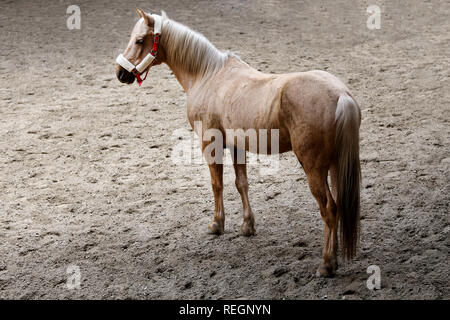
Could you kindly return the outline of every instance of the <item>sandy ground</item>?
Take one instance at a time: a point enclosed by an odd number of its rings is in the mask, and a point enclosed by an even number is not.
[[[450,110],[449,1],[237,1],[78,1],[82,19],[81,31],[66,29],[66,9],[72,1],[2,1],[0,18],[0,298],[43,299],[89,298],[104,299],[220,298],[357,299],[449,299]],[[232,165],[225,168],[226,233],[219,237],[207,234],[207,225],[213,214],[213,198],[206,164],[174,164],[170,157],[179,140],[174,130],[188,130],[183,90],[166,66],[154,68],[143,86],[119,84],[114,73],[114,57],[124,49],[136,19],[135,5],[150,11],[166,10],[170,17],[200,31],[221,50],[232,50],[252,66],[266,72],[279,73],[320,69],[334,73],[347,83],[361,104],[363,119],[361,128],[362,194],[362,239],[356,261],[342,265],[334,279],[319,279],[314,276],[322,246],[322,223],[316,203],[309,191],[303,171],[292,153],[282,155],[279,175],[262,175],[257,165],[249,168],[250,198],[256,217],[257,237],[240,237],[241,201],[235,188]],[[369,30],[366,26],[368,5],[377,3],[382,9],[381,30]],[[367,266],[380,266],[382,289],[374,291],[366,289]],[[67,266],[78,265],[81,273],[80,289],[67,289]]]

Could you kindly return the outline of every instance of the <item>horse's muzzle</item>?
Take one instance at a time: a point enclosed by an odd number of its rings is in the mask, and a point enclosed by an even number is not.
[[[122,67],[122,66],[119,65],[117,66],[116,75],[119,81],[123,83],[131,84],[133,83],[135,79],[135,75],[133,73],[129,72]]]

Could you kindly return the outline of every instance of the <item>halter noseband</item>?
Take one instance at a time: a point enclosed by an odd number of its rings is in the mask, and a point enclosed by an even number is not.
[[[157,15],[151,15],[154,19],[154,39],[153,46],[151,52],[147,54],[145,58],[136,66],[133,64],[121,54],[116,58],[116,62],[126,70],[132,73],[136,76],[136,78],[140,87],[142,83],[146,78],[149,70],[146,71],[145,77],[141,80],[141,75],[143,71],[149,67],[153,62],[156,57],[161,32],[162,24],[162,18]]]

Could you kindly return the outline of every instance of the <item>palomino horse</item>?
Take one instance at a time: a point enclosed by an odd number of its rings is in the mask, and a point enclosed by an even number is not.
[[[358,105],[349,90],[338,78],[324,71],[311,71],[277,75],[260,73],[231,53],[219,51],[202,35],[168,18],[164,13],[154,16],[137,9],[140,18],[132,31],[131,38],[125,52],[118,57],[117,76],[121,82],[131,84],[136,78],[141,85],[141,75],[157,64],[166,63],[174,73],[187,95],[187,113],[190,124],[194,127],[194,122],[201,122],[203,132],[200,132],[203,150],[212,142],[202,138],[204,131],[210,129],[218,130],[225,136],[223,146],[234,151],[237,147],[234,138],[227,140],[226,133],[228,129],[256,129],[279,129],[279,153],[293,150],[306,173],[310,189],[319,206],[324,225],[323,260],[318,269],[318,275],[333,276],[338,266],[337,259],[338,240],[336,231],[339,227],[342,256],[348,260],[355,256],[359,233],[360,188],[359,131],[361,113]],[[225,218],[223,199],[223,164],[217,161],[208,162],[215,202],[214,219],[209,225],[210,232],[217,234],[223,233]],[[243,202],[243,223],[241,229],[245,236],[255,235],[254,216],[249,202],[246,163],[240,163],[233,157],[236,178],[235,183]],[[328,173],[330,173],[331,191],[328,182]],[[249,149],[245,146],[243,152]]]

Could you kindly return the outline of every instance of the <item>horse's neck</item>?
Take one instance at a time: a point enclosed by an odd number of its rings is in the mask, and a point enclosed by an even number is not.
[[[211,76],[223,67],[229,55],[220,51],[203,36],[180,24],[174,21],[168,21],[162,31],[163,35],[160,44],[164,49],[166,56],[164,61],[171,69],[186,92],[187,92],[197,83],[202,81]],[[167,33],[165,37],[163,33]]]
[[[184,69],[179,66],[173,63],[167,63],[167,64],[172,71],[175,76],[180,84],[183,88],[187,94],[190,90],[198,80],[198,76],[185,71]]]

